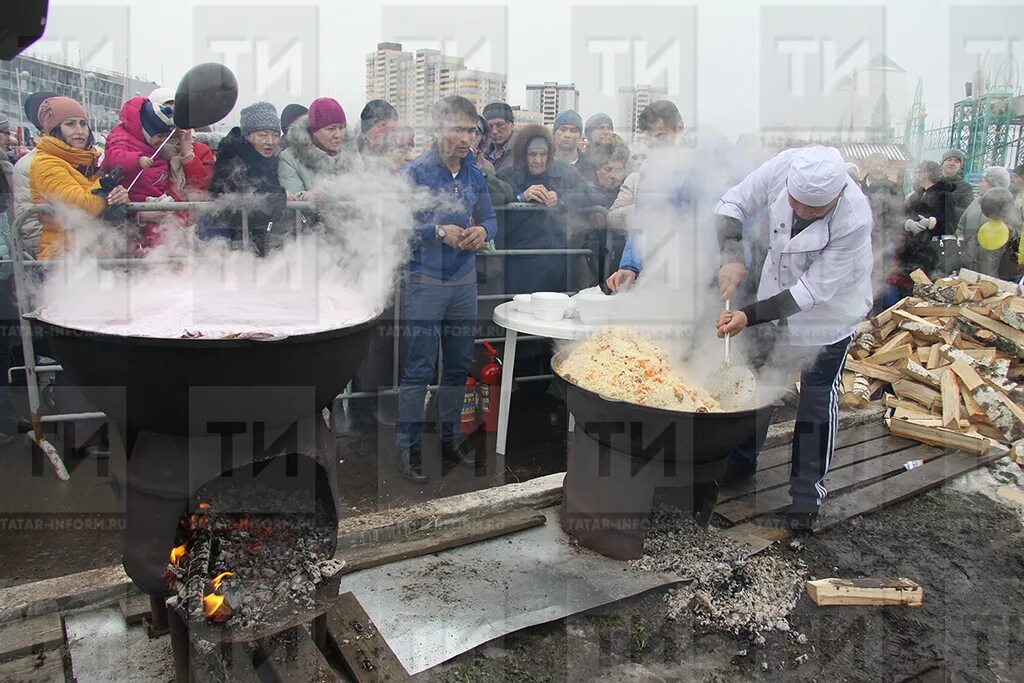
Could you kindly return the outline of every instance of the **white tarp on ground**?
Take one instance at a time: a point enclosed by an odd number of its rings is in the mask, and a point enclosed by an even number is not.
[[[680,580],[677,576],[632,570],[626,562],[618,562],[574,546],[558,525],[556,508],[548,508],[546,525],[475,544],[354,573],[342,579],[342,592],[353,592],[410,674],[419,673],[499,636],[608,604]]]

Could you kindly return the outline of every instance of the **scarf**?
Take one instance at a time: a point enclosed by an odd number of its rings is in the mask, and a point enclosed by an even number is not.
[[[98,171],[99,150],[94,147],[83,149],[74,148],[63,141],[51,135],[44,135],[37,141],[37,149],[42,152],[59,157],[74,167],[85,177],[94,177]]]

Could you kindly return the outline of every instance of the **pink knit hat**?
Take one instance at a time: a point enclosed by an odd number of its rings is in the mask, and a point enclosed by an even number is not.
[[[347,122],[345,113],[341,105],[335,100],[331,98],[318,98],[311,103],[308,112],[308,128],[311,134],[327,126],[335,124],[340,124],[347,127]]]
[[[66,120],[74,117],[88,118],[85,109],[76,101],[67,97],[52,97],[43,101],[38,110],[38,116],[42,131],[47,134]]]

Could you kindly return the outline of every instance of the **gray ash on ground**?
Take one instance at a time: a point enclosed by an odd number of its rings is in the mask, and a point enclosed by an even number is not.
[[[666,506],[658,506],[654,511],[645,541],[643,557],[630,563],[633,567],[641,570],[673,573],[688,579],[665,594],[669,618],[676,618],[684,609],[693,609],[696,623],[704,627],[757,637],[760,632],[774,630],[789,631],[788,615],[792,612],[801,593],[807,572],[803,565],[768,553],[751,557],[727,537],[700,528],[690,513]]]
[[[250,482],[236,483],[227,478],[219,478],[202,487],[196,496],[203,506],[196,505],[189,523],[204,523],[214,539],[207,581],[227,572],[232,574],[223,577],[218,592],[231,608],[230,625],[233,630],[259,627],[267,618],[280,619],[283,614],[303,612],[314,608],[316,587],[341,569],[342,562],[331,559],[333,536],[336,532],[336,522],[328,511],[311,500],[313,494],[304,490],[279,490]],[[179,580],[177,586],[181,591],[186,583]],[[188,567],[187,554],[180,566]]]

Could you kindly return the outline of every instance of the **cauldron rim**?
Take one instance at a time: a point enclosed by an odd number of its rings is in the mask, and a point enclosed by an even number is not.
[[[552,356],[551,363],[552,372],[557,381],[569,385],[591,398],[616,406],[622,406],[629,410],[639,411],[656,416],[672,419],[684,419],[688,417],[698,418],[702,420],[715,420],[726,419],[733,420],[739,417],[755,414],[760,410],[768,409],[772,406],[771,402],[743,410],[737,411],[715,411],[701,412],[672,410],[625,401],[607,396],[583,387],[577,383],[571,381],[559,372],[559,367],[565,356],[566,352],[558,352]]]
[[[87,338],[97,342],[155,348],[178,349],[229,349],[264,344],[279,344],[283,345],[302,344],[346,336],[360,332],[374,326],[384,311],[376,309],[369,319],[352,325],[308,333],[291,335],[280,335],[262,338],[182,338],[156,337],[137,335],[121,335],[94,330],[90,330],[58,324],[41,317],[37,311],[24,314],[23,318],[32,324],[47,328],[56,336]]]

